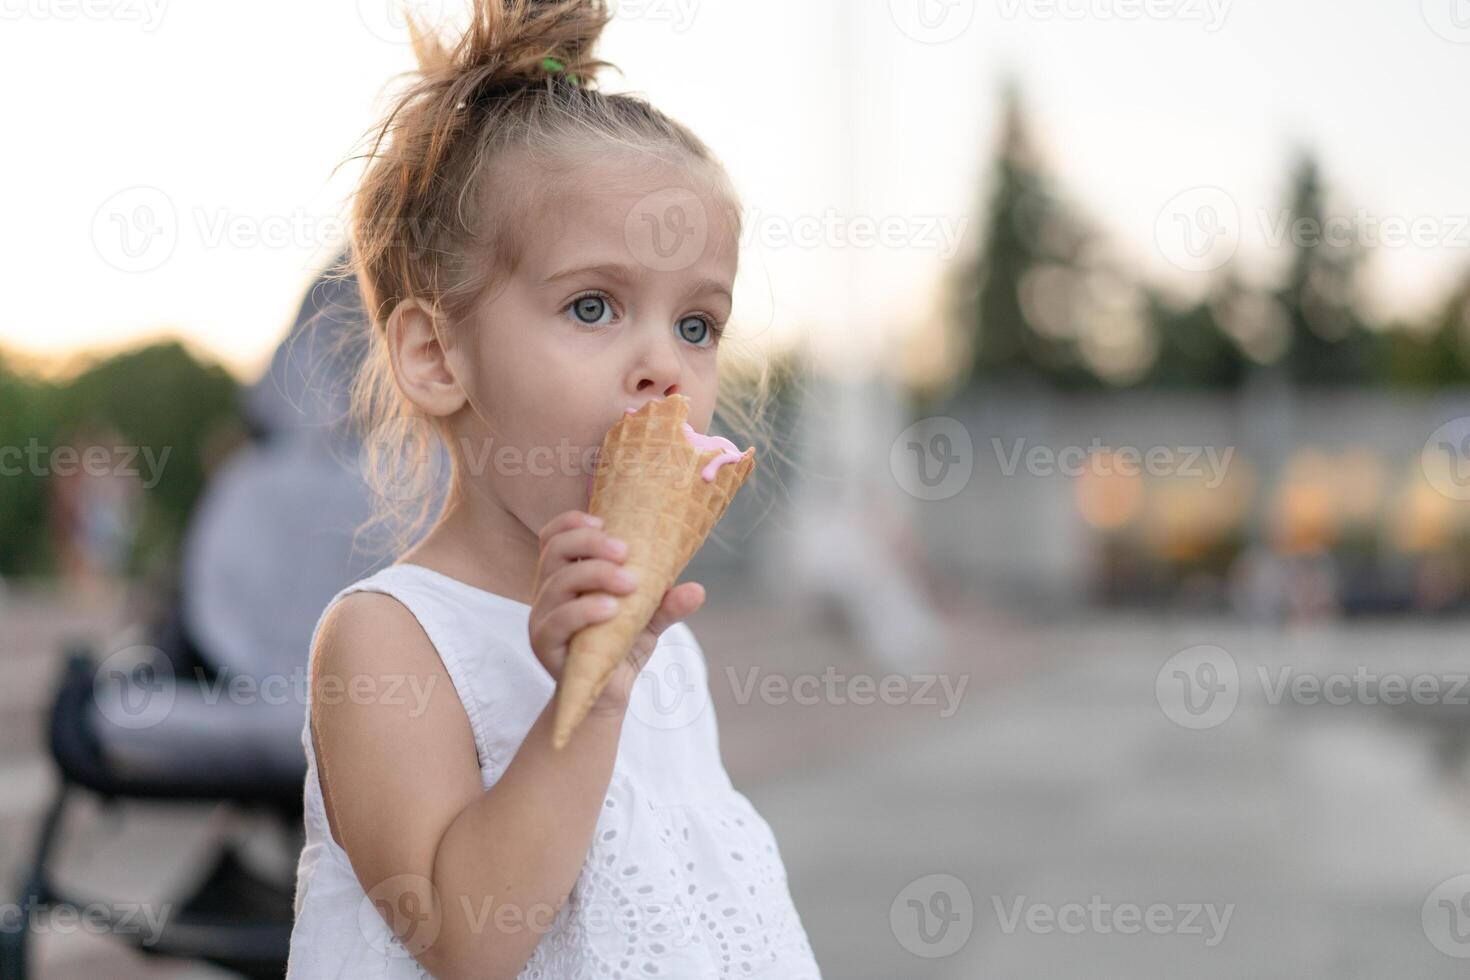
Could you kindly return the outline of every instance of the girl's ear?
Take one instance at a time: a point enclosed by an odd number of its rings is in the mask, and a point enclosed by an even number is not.
[[[447,354],[441,342],[434,311],[419,299],[405,299],[391,312],[386,325],[388,351],[399,386],[412,404],[431,417],[451,416],[465,404],[466,396],[463,388],[455,377]]]

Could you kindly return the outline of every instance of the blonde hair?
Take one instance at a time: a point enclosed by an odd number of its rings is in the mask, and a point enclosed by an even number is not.
[[[517,233],[535,219],[546,195],[546,178],[600,157],[574,151],[589,144],[645,154],[708,182],[717,200],[729,202],[728,219],[738,242],[741,224],[736,194],[722,165],[691,131],[635,95],[603,93],[595,86],[598,69],[616,67],[591,55],[610,16],[605,0],[473,0],[472,21],[452,49],[408,18],[418,69],[372,136],[365,173],[351,201],[349,272],[356,274],[371,338],[352,388],[352,415],[363,436],[362,469],[374,491],[374,513],[358,531],[386,530],[390,549],[402,552],[431,520],[432,495],[389,492],[405,480],[404,466],[424,468],[437,451],[441,434],[403,396],[393,377],[385,336],[386,319],[404,299],[422,300],[449,324],[459,323],[480,298],[516,269],[523,243]],[[758,356],[723,374],[715,414],[748,443],[770,445],[765,416],[772,390],[770,367]]]

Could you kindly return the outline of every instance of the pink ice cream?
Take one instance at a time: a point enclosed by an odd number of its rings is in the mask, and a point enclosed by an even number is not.
[[[689,423],[685,422],[682,427],[686,437],[699,453],[718,449],[719,455],[708,463],[701,473],[702,478],[707,482],[713,482],[720,466],[740,460],[742,454],[735,445],[725,438],[697,433]],[[625,410],[625,415],[634,414],[639,409],[630,407]]]
[[[742,454],[732,442],[722,437],[698,434],[689,423],[685,422],[683,426],[684,433],[689,442],[700,452],[711,450],[718,450],[719,454],[705,466],[701,473],[702,478],[707,482],[713,482],[720,466],[740,460]]]
[[[726,438],[697,433],[689,423],[684,422],[683,431],[688,441],[700,453],[713,450],[719,454],[707,464],[701,472],[701,478],[707,482],[713,482],[720,467],[729,463],[738,461],[743,455],[735,445]],[[589,475],[588,484],[588,493],[590,497],[593,484],[593,476]],[[630,407],[625,410],[625,416],[636,413],[637,407]]]

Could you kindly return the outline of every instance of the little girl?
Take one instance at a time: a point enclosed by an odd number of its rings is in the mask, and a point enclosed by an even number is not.
[[[718,343],[730,314],[740,228],[737,203],[725,171],[692,133],[640,99],[596,90],[592,49],[609,17],[604,0],[478,0],[467,32],[451,51],[411,26],[421,70],[378,130],[351,213],[352,260],[374,336],[354,394],[371,464],[390,464],[384,503],[417,509],[414,545],[383,570],[341,591],[324,610],[312,641],[306,746],[306,845],[300,857],[289,975],[302,980],[330,977],[619,978],[819,980],[819,971],[794,906],[772,830],[724,772],[712,708],[679,725],[665,724],[639,670],[684,679],[686,696],[708,702],[707,664],[684,619],[705,599],[696,582],[673,587],[569,745],[552,749],[553,695],[572,633],[609,615],[635,582],[621,566],[627,549],[586,512],[592,451],[626,410],[679,392],[691,401],[690,423],[705,433],[716,408]],[[428,490],[445,482],[444,501],[426,534]],[[404,480],[403,460],[420,461],[419,480]],[[434,459],[451,463],[437,484]]]

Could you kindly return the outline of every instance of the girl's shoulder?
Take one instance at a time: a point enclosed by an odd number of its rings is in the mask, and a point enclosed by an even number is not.
[[[326,670],[338,676],[379,678],[402,675],[426,685],[446,681],[468,717],[483,770],[505,765],[554,690],[554,681],[531,649],[529,638],[529,605],[481,589],[420,565],[401,563],[388,566],[341,590],[325,607],[312,641],[313,679]]]
[[[505,615],[528,617],[531,608],[528,604],[477,587],[443,573],[419,564],[401,561],[386,566],[340,590],[327,606],[346,596],[363,591],[390,595],[403,601],[424,598],[450,604],[471,606],[480,614],[489,611]]]
[[[437,649],[442,641],[455,645],[459,634],[516,638],[526,633],[531,606],[508,597],[488,592],[421,565],[402,562],[388,565],[340,590],[325,606],[313,636],[312,647],[325,624],[363,621],[416,621]],[[394,600],[388,603],[378,596]]]
[[[325,606],[311,640],[314,654],[324,629],[345,630],[370,640],[400,637],[405,630],[422,632],[438,655],[457,687],[479,668],[534,661],[528,634],[530,605],[486,591],[424,566],[402,562],[387,566],[339,591]]]

